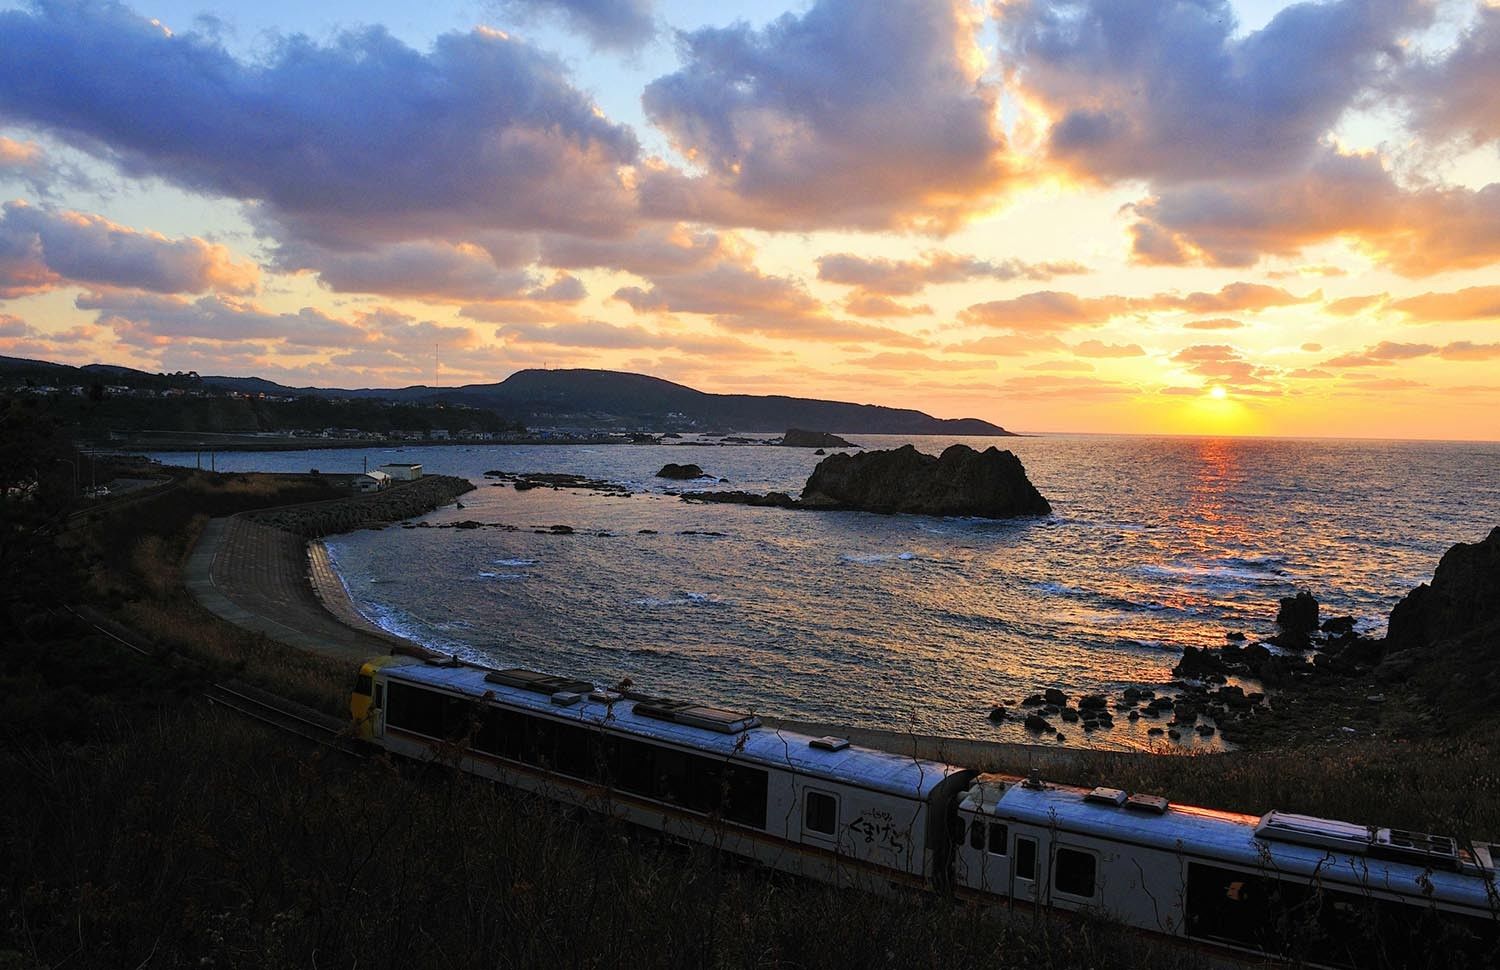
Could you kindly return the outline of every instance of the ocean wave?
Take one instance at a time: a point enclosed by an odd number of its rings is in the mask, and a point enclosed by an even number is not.
[[[633,600],[632,605],[648,608],[698,607],[722,607],[732,605],[732,601],[722,599],[714,594],[698,592],[686,592],[672,596],[660,598],[648,597]]]
[[[1285,562],[1280,557],[1246,558],[1230,557],[1198,564],[1180,563],[1158,564],[1146,564],[1133,567],[1134,573],[1145,577],[1218,590],[1237,588],[1245,584],[1285,584],[1288,575],[1280,566]]]
[[[914,561],[922,558],[915,553],[909,552],[901,552],[899,553],[873,553],[867,554],[845,553],[840,556],[841,560],[852,564],[869,565],[890,561]]]
[[[528,578],[528,574],[522,573],[502,573],[482,571],[478,573],[478,578],[486,579],[505,580],[519,580]]]
[[[538,561],[533,559],[517,558],[505,558],[491,561],[495,565],[515,568],[528,567],[538,565]]]

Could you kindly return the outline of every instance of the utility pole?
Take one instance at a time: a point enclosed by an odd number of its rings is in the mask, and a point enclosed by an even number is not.
[[[439,344],[435,342],[434,347],[434,388],[439,387]]]

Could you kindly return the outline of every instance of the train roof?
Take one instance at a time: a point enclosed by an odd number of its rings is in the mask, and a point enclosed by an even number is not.
[[[982,776],[963,804],[971,810],[982,805],[984,814],[1013,819],[1043,827],[1256,869],[1308,878],[1316,876],[1326,884],[1340,883],[1410,895],[1426,895],[1421,880],[1430,880],[1433,898],[1490,912],[1492,904],[1486,888],[1486,878],[1492,885],[1496,874],[1470,865],[1459,871],[1381,857],[1324,841],[1320,845],[1313,829],[1372,831],[1362,826],[1279,813],[1257,816],[1173,804],[1160,813],[1135,811],[1103,800],[1091,801],[1089,789],[1046,785],[1035,787]],[[1276,832],[1276,823],[1286,820],[1302,822],[1302,832]]]
[[[693,709],[719,716],[726,725],[717,730],[689,723],[679,723],[637,712],[672,704],[657,698],[599,700],[589,696],[586,685],[557,678],[550,681],[573,689],[559,691],[570,703],[555,703],[553,694],[495,681],[496,675],[515,674],[510,680],[542,677],[529,671],[496,671],[468,664],[413,664],[385,668],[385,673],[393,679],[428,685],[480,700],[488,693],[505,705],[568,722],[574,722],[695,749],[704,753],[784,769],[837,784],[853,785],[893,795],[925,799],[946,779],[960,773],[973,775],[969,769],[844,743],[842,739],[821,739],[786,730],[762,726],[755,716],[693,705]],[[731,728],[740,724],[754,724],[739,731]]]

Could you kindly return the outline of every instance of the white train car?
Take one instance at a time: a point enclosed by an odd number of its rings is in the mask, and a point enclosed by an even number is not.
[[[1315,965],[1338,967],[1426,966],[1431,955],[1464,952],[1482,966],[1495,965],[1500,914],[1493,846],[1483,843],[1461,848],[1453,839],[1275,812],[1260,817],[1168,804],[1165,799],[1107,788],[1083,789],[981,774],[959,800],[958,817],[965,836],[955,854],[954,886],[960,894],[1058,910],[1095,913],[1145,931],[1176,937],[1216,950],[1284,956]]]
[[[884,892],[894,887],[927,888],[932,874],[950,871],[950,819],[929,806],[951,806],[977,772],[850,745],[841,739],[811,737],[764,727],[756,716],[708,706],[595,689],[593,685],[521,669],[489,670],[472,665],[423,663],[405,658],[380,658],[365,664],[351,705],[364,737],[395,753],[417,759],[447,758],[467,771],[697,843],[710,844],[780,869],[834,883]]]
[[[465,664],[382,656],[362,666],[350,709],[363,737],[397,754],[420,760],[440,760],[498,782],[822,881],[870,890],[939,889],[966,899],[1070,914],[1089,913],[1223,955],[1268,955],[1325,967],[1500,966],[1500,898],[1494,845],[1273,812],[1261,817],[1169,804],[1163,798],[1106,788],[1082,789],[990,774],[764,727],[753,714],[617,691],[522,669],[495,670]]]

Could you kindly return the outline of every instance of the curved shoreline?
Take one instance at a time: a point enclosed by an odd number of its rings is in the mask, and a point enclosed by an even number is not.
[[[431,655],[429,648],[379,628],[358,612],[321,539],[309,540],[241,516],[212,520],[202,533],[185,569],[187,584],[201,604],[224,620],[292,647],[342,661],[354,661],[394,652]],[[889,730],[765,717],[765,725],[815,736],[835,735],[865,746],[916,757],[1015,773],[1086,766],[1105,769],[1111,764],[1178,754],[1065,747],[951,738]]]

